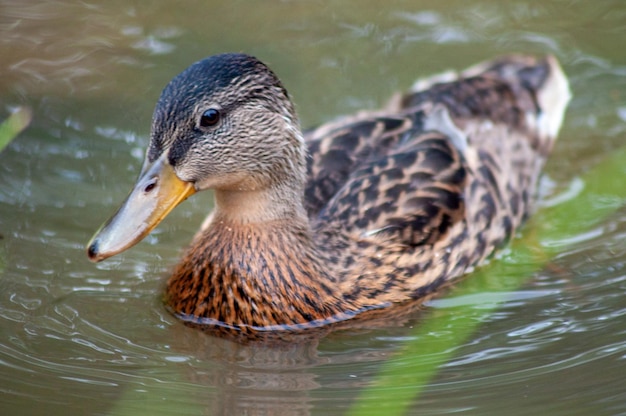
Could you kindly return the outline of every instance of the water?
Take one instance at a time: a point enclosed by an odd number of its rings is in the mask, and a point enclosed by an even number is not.
[[[408,320],[374,328],[335,333],[320,340],[280,348],[239,345],[184,327],[165,311],[160,300],[163,280],[207,211],[211,195],[198,195],[180,207],[144,242],[123,255],[95,266],[87,261],[83,247],[93,232],[122,200],[137,175],[147,139],[152,108],[165,82],[193,61],[221,51],[246,51],[268,62],[290,90],[305,126],[327,121],[338,115],[381,105],[394,90],[408,87],[415,78],[448,68],[459,69],[495,55],[516,51],[557,54],[571,79],[574,96],[558,144],[546,170],[551,196],[575,191],[583,174],[626,143],[626,54],[622,45],[626,32],[626,6],[621,2],[439,1],[339,2],[166,2],[132,3],[116,1],[96,3],[13,1],[0,1],[0,108],[5,116],[15,105],[28,105],[34,110],[34,124],[0,155],[0,408],[3,414],[103,414],[316,415],[343,414],[389,363],[419,373],[408,357],[399,353],[421,327],[439,313],[460,304],[478,310],[494,301],[489,290],[465,296],[441,295]],[[613,203],[619,207],[613,214],[566,243],[568,248],[509,295],[466,341],[449,351],[450,357],[407,411],[411,414],[626,414],[625,371],[626,212],[619,202],[598,200],[595,209]],[[371,414],[381,414],[396,390],[370,389]],[[506,252],[499,261],[514,271],[518,266]],[[395,389],[409,392],[418,387],[409,382]],[[444,332],[423,336],[424,345]]]

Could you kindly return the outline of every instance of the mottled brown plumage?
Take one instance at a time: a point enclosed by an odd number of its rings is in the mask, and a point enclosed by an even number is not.
[[[240,337],[255,337],[264,332],[296,331],[348,320],[364,312],[423,297],[472,269],[508,240],[528,215],[539,173],[555,139],[569,98],[568,84],[555,59],[513,56],[477,66],[459,74],[450,73],[418,82],[409,93],[394,98],[383,110],[346,117],[302,134],[291,101],[275,75],[254,57],[227,53],[196,63],[172,81],[165,89],[155,111],[152,140],[144,169],[164,159],[179,179],[199,190],[215,189],[216,208],[195,237],[167,284],[166,303],[173,313],[191,324],[209,327]],[[97,260],[109,255],[98,237],[90,245],[90,256]],[[205,126],[208,108],[217,109],[220,119],[215,125]]]

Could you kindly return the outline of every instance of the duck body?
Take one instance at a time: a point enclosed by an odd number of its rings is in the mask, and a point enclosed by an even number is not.
[[[216,205],[178,264],[167,284],[165,300],[172,312],[186,322],[251,337],[261,332],[295,331],[347,320],[364,312],[422,298],[474,268],[510,239],[530,212],[538,177],[556,138],[569,97],[567,81],[554,57],[511,56],[476,66],[458,74],[450,73],[418,82],[408,93],[394,97],[384,109],[342,118],[302,134],[292,102],[276,76],[260,61],[244,54],[224,54],[198,62],[176,77],[164,90],[155,110],[150,148],[138,184],[121,209],[89,243],[89,256],[99,261],[137,242],[148,230],[138,230],[127,243],[121,230],[141,195],[156,181],[156,194],[162,193],[159,173],[163,166],[183,185],[170,209],[194,191],[214,189]]]

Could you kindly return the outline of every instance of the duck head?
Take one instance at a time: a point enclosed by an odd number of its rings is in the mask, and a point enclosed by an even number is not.
[[[90,260],[97,262],[124,251],[144,238],[175,207],[196,192],[211,188],[222,197],[216,202],[236,199],[233,195],[246,195],[262,207],[265,198],[251,196],[271,194],[270,189],[301,189],[305,181],[306,167],[306,150],[293,105],[285,89],[272,71],[257,59],[243,54],[221,54],[196,62],[173,79],[164,89],[157,103],[153,117],[150,142],[139,177],[129,195],[115,214],[97,232],[88,244],[87,251]]]

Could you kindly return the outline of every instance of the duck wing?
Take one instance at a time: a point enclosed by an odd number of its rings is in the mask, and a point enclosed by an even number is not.
[[[489,246],[506,240],[526,215],[536,179],[558,130],[569,95],[566,84],[560,85],[562,74],[554,58],[539,59],[521,56],[513,56],[473,67],[460,74],[447,74],[418,82],[408,94],[397,97],[383,110],[343,118],[308,133],[307,138],[311,156],[308,167],[309,178],[305,193],[305,204],[314,227],[319,231],[339,227],[354,237],[382,236],[404,246],[432,244],[441,239],[455,223],[467,219],[476,224],[473,228],[482,241],[484,234],[492,233],[482,245]],[[554,110],[548,107],[553,95],[564,101]],[[494,220],[502,221],[492,228]]]
[[[386,155],[396,147],[399,141],[399,136],[410,130],[414,126],[411,117],[396,115],[378,115],[373,112],[342,118],[305,133],[305,139],[309,145],[308,172],[308,180],[305,191],[305,206],[311,219],[316,218],[320,212],[348,181],[363,162],[382,157]]]
[[[359,122],[359,128],[367,127],[379,135],[357,136],[349,128],[322,145],[328,145],[331,150],[316,160],[315,168],[320,170],[319,177],[323,178],[324,186],[312,186],[307,190],[318,199],[311,199],[321,206],[324,198],[330,197],[317,213],[314,224],[321,225],[339,223],[344,232],[364,236],[381,235],[407,245],[416,245],[434,241],[465,214],[462,193],[466,177],[466,167],[461,154],[448,136],[438,131],[424,129],[427,119],[423,110],[407,113],[403,118],[377,118],[369,122]]]

